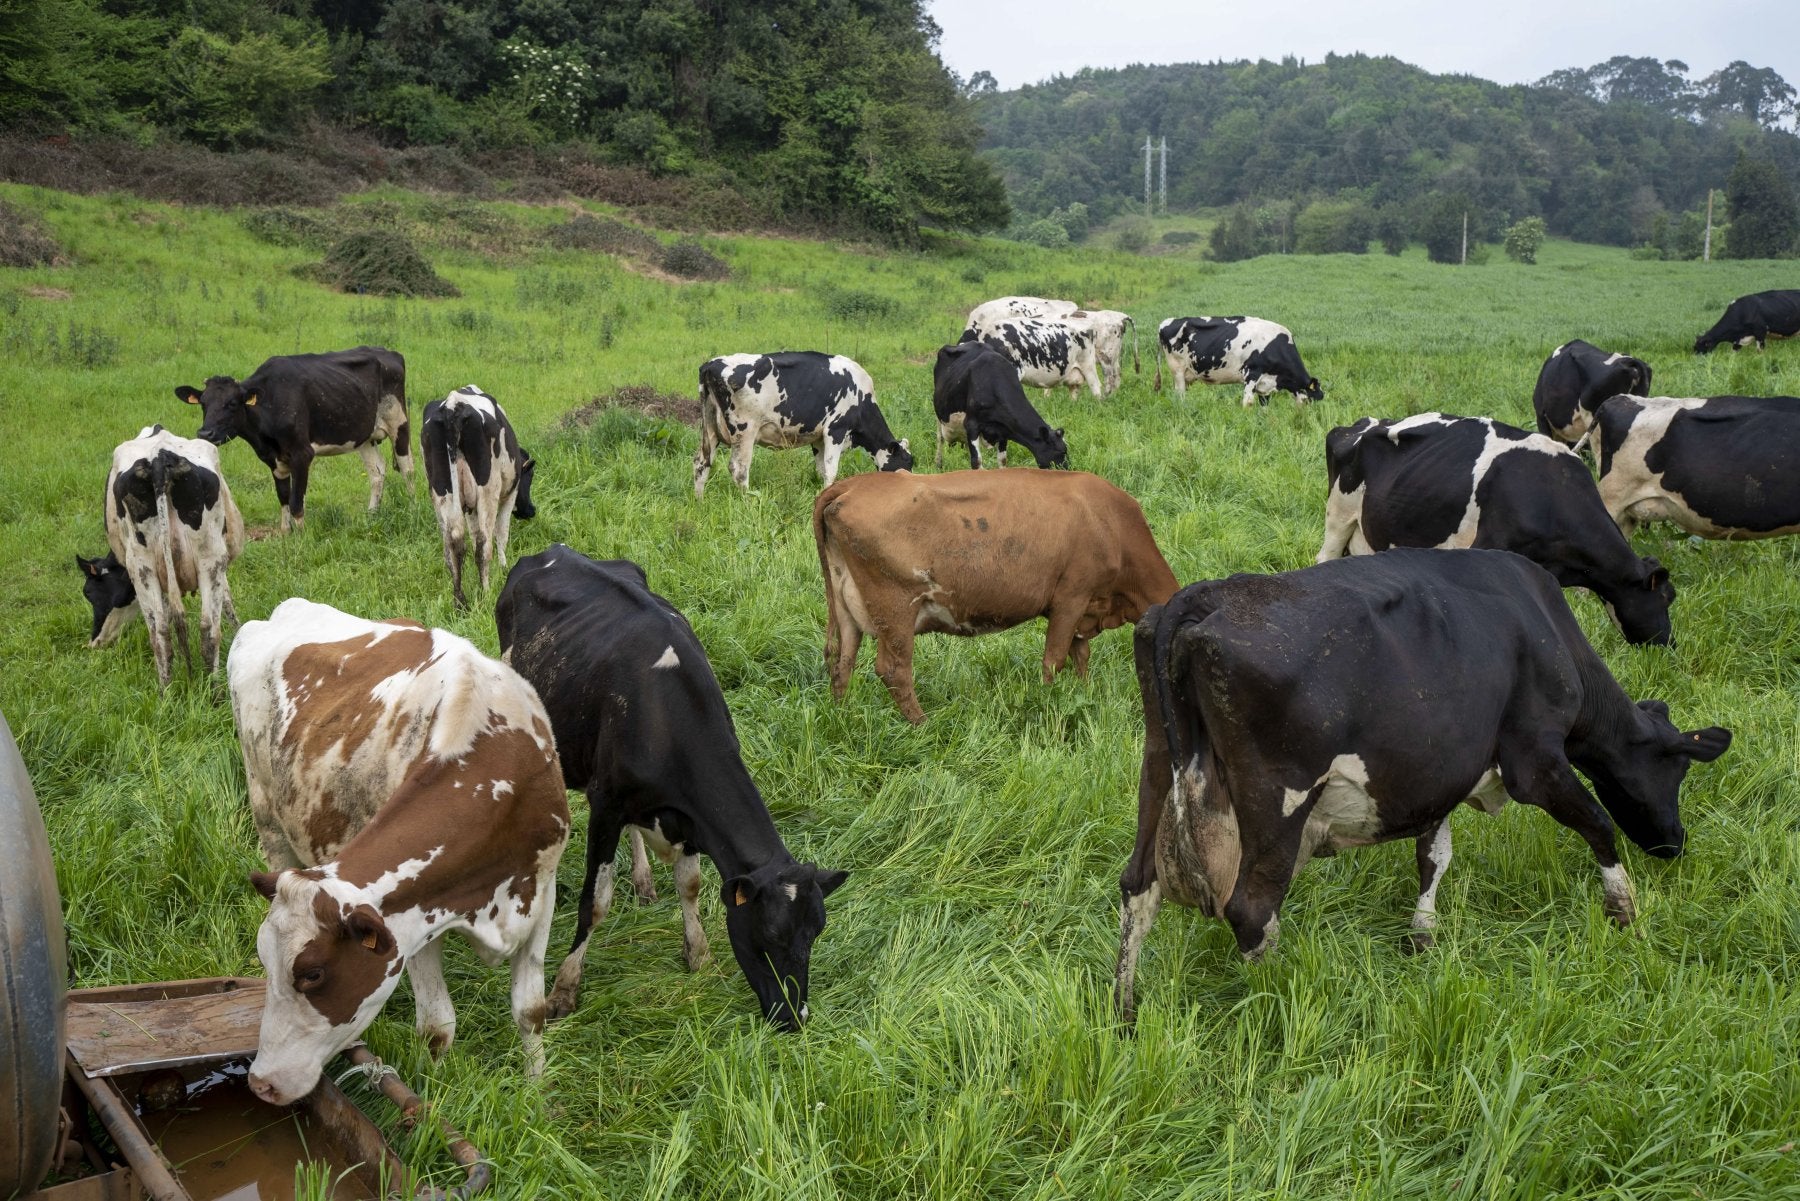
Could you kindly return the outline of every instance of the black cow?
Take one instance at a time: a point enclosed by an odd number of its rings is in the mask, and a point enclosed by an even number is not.
[[[1641,360],[1621,354],[1607,352],[1579,339],[1558,347],[1544,363],[1534,389],[1533,404],[1539,432],[1579,448],[1587,438],[1599,405],[1613,396],[1626,394],[1649,396],[1653,370]]]
[[[967,444],[972,469],[982,467],[977,443],[985,441],[996,449],[999,466],[1005,467],[1008,441],[1017,441],[1031,453],[1040,468],[1068,467],[1067,449],[1061,428],[1051,428],[1028,401],[1015,364],[1007,355],[981,342],[967,342],[941,347],[935,362],[933,404],[938,420],[936,467],[942,469],[945,443],[961,441]]]
[[[472,384],[426,406],[422,417],[421,448],[457,607],[467,608],[462,585],[462,568],[471,515],[477,566],[483,591],[489,586],[491,565],[496,558],[504,569],[511,517],[530,519],[536,515],[529,495],[535,462],[522,448],[499,402]]]
[[[503,657],[536,688],[551,717],[567,788],[585,790],[590,808],[586,867],[573,947],[558,973],[548,1012],[558,1017],[574,1009],[591,926],[604,918],[611,900],[614,855],[626,824],[646,830],[660,857],[674,860],[689,964],[696,967],[708,954],[697,912],[700,854],[709,856],[721,874],[727,931],[738,961],[768,1020],[793,1031],[806,1019],[810,949],[827,922],[824,900],[845,881],[847,873],[798,862],[787,850],[744,763],[728,708],[701,645],[679,611],[648,589],[643,569],[626,560],[596,561],[560,544],[519,561],[507,578],[495,611]]]
[[[1764,350],[1767,338],[1786,338],[1800,335],[1800,290],[1771,290],[1745,296],[1732,301],[1715,325],[1696,340],[1694,349],[1697,354],[1705,354],[1720,344],[1730,344],[1735,351],[1753,342]]]
[[[719,445],[731,445],[730,474],[747,491],[753,448],[759,444],[777,449],[811,445],[819,478],[827,487],[835,480],[841,454],[850,445],[871,454],[880,471],[910,470],[914,462],[906,440],[895,440],[875,400],[873,381],[861,366],[847,357],[813,352],[783,352],[771,355],[737,354],[711,359],[699,369],[701,444],[694,461],[695,497],[701,497]]]
[[[410,489],[412,466],[403,356],[383,348],[365,347],[344,351],[271,357],[242,383],[228,376],[210,376],[202,390],[185,385],[174,388],[177,398],[202,407],[204,420],[197,436],[220,446],[241,435],[273,473],[283,531],[303,525],[305,495],[313,458],[356,451],[361,457],[370,480],[370,512],[379,506],[386,475],[376,445],[392,438],[394,462]]]
[[[1272,576],[1246,575],[1196,583],[1144,614],[1133,643],[1146,729],[1135,849],[1122,876],[1121,945],[1116,975],[1118,1005],[1129,1021],[1137,954],[1163,896],[1229,922],[1242,953],[1254,959],[1275,942],[1280,908],[1296,872],[1313,854],[1403,838],[1416,839],[1421,890],[1414,916],[1415,945],[1428,944],[1435,921],[1435,892],[1452,853],[1448,816],[1465,801],[1492,813],[1509,797],[1540,808],[1585,838],[1600,864],[1607,912],[1622,926],[1636,917],[1632,886],[1615,850],[1615,825],[1652,856],[1673,857],[1684,847],[1678,792],[1691,762],[1717,759],[1732,738],[1722,727],[1681,732],[1659,700],[1632,703],[1584,637],[1552,576],[1509,552],[1399,549]]]
[[[1676,595],[1668,573],[1655,558],[1639,558],[1607,513],[1587,466],[1574,454],[1550,438],[1487,419],[1425,413],[1394,422],[1367,418],[1327,434],[1326,453],[1329,484],[1324,539],[1316,561],[1385,550],[1392,546],[1501,549],[1520,553],[1551,572],[1563,587],[1584,587],[1600,596],[1629,642],[1665,645],[1671,641],[1670,607]]]
[[[1721,396],[1712,398],[1618,397],[1603,403],[1598,418],[1600,453],[1599,493],[1608,513],[1628,537],[1643,523],[1666,520],[1697,536],[1721,539],[1753,539],[1800,533],[1800,398]]]
[[[1158,365],[1154,387],[1160,392],[1163,361],[1169,366],[1176,396],[1183,396],[1189,380],[1215,384],[1243,383],[1243,406],[1250,407],[1279,389],[1290,392],[1298,404],[1323,398],[1322,384],[1306,370],[1288,328],[1257,317],[1203,317],[1170,318],[1159,324],[1158,337],[1163,356]]]

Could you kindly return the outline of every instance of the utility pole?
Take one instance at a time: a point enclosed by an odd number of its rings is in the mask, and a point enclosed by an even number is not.
[[[1151,187],[1152,157],[1153,148],[1151,139],[1147,134],[1144,149],[1144,183],[1145,211],[1147,218],[1151,213],[1152,192]]]
[[[1713,207],[1713,190],[1709,186],[1706,223],[1703,247],[1703,262],[1710,262],[1710,249],[1712,237]]]
[[[1466,265],[1467,261],[1468,233],[1468,215],[1466,210],[1463,219],[1461,254],[1461,260],[1459,265]]]
[[[1159,206],[1163,213],[1167,215],[1167,141],[1165,135],[1160,142]]]

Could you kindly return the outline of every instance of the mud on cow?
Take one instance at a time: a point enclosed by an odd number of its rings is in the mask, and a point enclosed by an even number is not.
[[[362,459],[370,481],[370,512],[379,506],[386,476],[377,445],[392,438],[394,462],[409,487],[412,473],[403,356],[383,348],[361,347],[346,351],[271,357],[241,383],[228,376],[212,376],[201,390],[185,385],[174,388],[178,398],[202,408],[203,422],[197,436],[220,446],[241,435],[273,475],[284,530],[302,525],[310,470],[314,458],[356,451]]]
[[[1229,922],[1241,952],[1252,959],[1275,944],[1280,909],[1296,872],[1313,856],[1396,839],[1415,839],[1421,887],[1413,919],[1416,946],[1428,943],[1435,923],[1435,895],[1451,857],[1450,815],[1464,802],[1493,813],[1509,798],[1540,808],[1585,839],[1599,863],[1607,912],[1622,926],[1635,919],[1633,888],[1615,848],[1615,829],[1658,858],[1679,855],[1685,840],[1677,796],[1691,762],[1715,760],[1731,742],[1726,729],[1678,730],[1661,701],[1631,702],[1589,645],[1550,574],[1508,552],[1399,549],[1272,576],[1241,575],[1189,585],[1137,624],[1134,647],[1146,731],[1135,847],[1122,875],[1121,942],[1115,982],[1121,1016],[1132,1018],[1137,954],[1164,898]]]
[[[861,476],[825,489],[814,503],[813,525],[826,591],[828,622],[825,651],[834,697],[843,698],[865,634],[878,642],[874,668],[907,721],[925,720],[914,689],[912,659],[915,634],[936,632],[968,636],[996,632],[1042,617],[1049,619],[1041,674],[1046,685],[1069,660],[1084,678],[1092,637],[1129,622],[1172,593],[1177,585],[1134,498],[1099,477],[1079,472],[956,472],[939,475]]]
[[[844,449],[853,446],[870,453],[880,471],[910,471],[913,461],[906,440],[895,440],[875,400],[873,380],[861,366],[845,356],[808,352],[783,352],[770,355],[742,354],[719,357],[706,362],[699,371],[701,443],[694,462],[695,497],[702,496],[719,445],[731,446],[729,468],[734,482],[747,491],[752,454],[756,444],[778,449],[811,446],[819,476],[827,487],[834,481]]]
[[[1618,397],[1603,403],[1599,415],[1600,495],[1608,513],[1628,537],[1646,522],[1670,521],[1690,534],[1716,539],[1755,539],[1800,533],[1800,397],[1721,396],[1708,398]]]
[[[545,953],[554,906],[555,872],[569,833],[569,813],[548,716],[529,683],[458,636],[403,621],[373,622],[295,597],[277,607],[267,622],[247,622],[233,644],[227,671],[251,806],[269,870],[250,879],[271,905],[256,942],[269,987],[250,1088],[271,1104],[290,1103],[312,1090],[326,1061],[352,1043],[372,1021],[407,970],[416,1002],[418,1031],[436,1055],[453,1041],[457,1017],[442,972],[443,935],[460,930],[486,962],[511,964],[511,1010],[523,1039],[529,1074],[541,1073]]]
[[[427,405],[422,417],[421,450],[457,607],[468,607],[461,581],[466,544],[472,533],[481,587],[486,591],[495,559],[504,569],[512,516],[527,520],[536,515],[529,493],[535,462],[520,446],[515,433],[497,400],[471,384]]]
[[[1676,595],[1668,573],[1655,558],[1639,558],[1608,514],[1587,467],[1578,456],[1550,438],[1488,419],[1425,413],[1394,422],[1369,418],[1331,431],[1326,438],[1328,489],[1324,539],[1316,561],[1326,562],[1346,554],[1368,554],[1394,546],[1512,550],[1533,560],[1552,573],[1563,587],[1584,587],[1599,596],[1629,642],[1667,644],[1671,641],[1670,608]]]
[[[1729,304],[1725,312],[1712,328],[1697,338],[1694,348],[1697,354],[1706,354],[1719,345],[1730,345],[1735,351],[1754,343],[1760,350],[1765,348],[1767,339],[1800,336],[1800,290],[1772,290],[1740,297]]]
[[[155,424],[115,449],[106,482],[102,513],[110,553],[99,559],[76,558],[93,615],[90,647],[110,646],[141,610],[150,636],[159,685],[168,686],[175,639],[180,642],[183,658],[191,670],[192,660],[183,596],[196,593],[200,595],[202,656],[209,673],[217,670],[223,619],[238,622],[228,582],[228,567],[244,548],[243,522],[220,468],[217,448],[208,442],[180,437]]]
[[[940,348],[935,362],[933,404],[938,422],[936,466],[942,469],[945,444],[961,442],[968,446],[972,469],[983,466],[979,444],[985,443],[996,451],[999,467],[1005,467],[1008,442],[1018,442],[1031,453],[1040,468],[1068,466],[1067,446],[1061,428],[1051,428],[1030,404],[1011,358],[982,342],[967,342]]]
[[[1558,347],[1542,366],[1532,397],[1538,432],[1579,448],[1587,440],[1598,406],[1616,394],[1649,396],[1653,371],[1644,361],[1618,353],[1610,353],[1579,339]]]
[[[963,343],[981,341],[1006,354],[1017,366],[1022,384],[1047,390],[1066,385],[1072,396],[1084,383],[1095,398],[1103,395],[1097,367],[1094,332],[1084,317],[1073,314],[1061,317],[1006,317],[967,327],[959,340]]]
[[[1163,362],[1169,367],[1176,396],[1183,396],[1187,382],[1243,385],[1243,407],[1250,407],[1279,389],[1290,392],[1298,404],[1323,398],[1322,384],[1307,372],[1288,328],[1257,317],[1200,317],[1167,318],[1157,329],[1161,353],[1154,386],[1160,392]]]
[[[710,956],[699,914],[700,854],[710,857],[721,875],[727,933],[735,956],[767,1019],[790,1031],[806,1020],[811,946],[826,924],[825,901],[848,874],[796,861],[786,848],[742,759],[731,716],[701,645],[683,616],[648,587],[642,568],[627,560],[595,561],[561,544],[521,560],[509,575],[495,611],[504,657],[535,686],[551,716],[567,788],[585,791],[590,807],[587,859],[573,947],[558,974],[549,1013],[557,1017],[575,1008],[589,934],[611,907],[615,851],[625,826],[644,831],[662,858],[673,862],[683,913],[685,959],[696,971]]]

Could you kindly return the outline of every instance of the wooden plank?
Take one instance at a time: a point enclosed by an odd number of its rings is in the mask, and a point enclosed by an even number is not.
[[[90,1078],[158,1068],[176,1067],[253,1056],[257,1048],[264,997],[263,980],[235,981],[182,982],[174,986],[145,985],[118,989],[83,990],[69,994],[67,1050]],[[208,983],[221,990],[190,990],[191,983]]]

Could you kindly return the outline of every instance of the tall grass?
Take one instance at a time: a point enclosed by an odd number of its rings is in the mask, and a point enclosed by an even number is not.
[[[501,973],[451,950],[458,1045],[434,1064],[414,1036],[404,994],[370,1030],[370,1042],[496,1162],[498,1197],[1799,1197],[1800,929],[1800,591],[1794,542],[1698,545],[1658,532],[1639,539],[1675,573],[1677,648],[1627,648],[1591,599],[1573,601],[1595,644],[1634,696],[1662,696],[1683,723],[1730,725],[1738,738],[1724,760],[1693,772],[1684,797],[1690,852],[1667,865],[1627,852],[1644,916],[1629,934],[1609,927],[1586,846],[1537,812],[1460,816],[1436,950],[1416,958],[1400,950],[1415,885],[1410,845],[1369,848],[1309,866],[1286,903],[1280,953],[1246,967],[1224,925],[1168,909],[1142,958],[1138,1034],[1122,1037],[1108,1011],[1119,871],[1131,845],[1141,722],[1124,635],[1097,642],[1090,681],[1036,682],[1042,626],[976,640],[922,639],[916,662],[927,725],[907,727],[864,662],[842,706],[825,689],[822,593],[806,518],[816,486],[809,455],[759,452],[748,497],[717,476],[703,504],[691,498],[692,428],[623,408],[565,430],[561,414],[624,384],[691,395],[697,364],[718,352],[808,347],[854,355],[869,368],[895,433],[930,445],[930,357],[976,301],[1014,292],[1059,295],[1134,313],[1147,337],[1164,315],[1249,311],[1288,323],[1328,399],[1242,411],[1231,389],[1192,388],[1181,403],[1131,373],[1114,399],[1043,399],[1074,460],[1134,492],[1181,580],[1309,563],[1321,534],[1324,432],[1357,416],[1441,409],[1528,423],[1531,382],[1549,349],[1574,336],[1644,356],[1670,394],[1800,392],[1800,349],[1695,358],[1687,348],[1733,295],[1792,282],[1783,264],[1635,264],[1621,253],[1552,242],[1537,267],[1438,268],[1416,256],[1259,260],[1230,267],[939,238],[920,254],[747,236],[711,239],[729,281],[670,284],[600,254],[542,246],[564,211],[483,205],[525,242],[492,254],[448,243],[429,252],[461,300],[378,300],[332,294],[291,274],[317,251],[256,241],[231,213],[5,187],[0,196],[41,216],[75,264],[0,274],[0,546],[10,602],[0,632],[0,699],[34,774],[61,874],[74,974],[82,984],[257,971],[253,934],[264,908],[242,877],[259,863],[228,709],[218,687],[180,680],[159,698],[143,631],[92,653],[72,555],[101,547],[100,495],[109,448],[153,420],[190,433],[197,423],[171,387],[251,370],[269,354],[382,342],[407,355],[412,409],[472,381],[502,399],[538,460],[538,520],[513,526],[515,555],[561,540],[595,555],[629,555],[693,621],[730,700],[748,762],[795,854],[852,871],[813,955],[813,1023],[793,1037],[766,1028],[728,956],[715,894],[704,901],[718,962],[687,974],[673,901],[619,905],[597,936],[581,1010],[549,1030],[549,1073],[526,1084]],[[365,477],[352,455],[315,466],[304,535],[253,542],[232,572],[238,609],[253,618],[295,593],[369,615],[411,615],[496,649],[490,609],[454,610],[420,484],[365,517]],[[269,475],[240,442],[222,458],[252,528],[277,521]],[[436,1135],[393,1133],[411,1163],[452,1182]],[[43,353],[50,329],[115,340],[100,357]],[[581,862],[564,863],[559,954]],[[429,201],[389,191],[377,198],[419,221]]]

